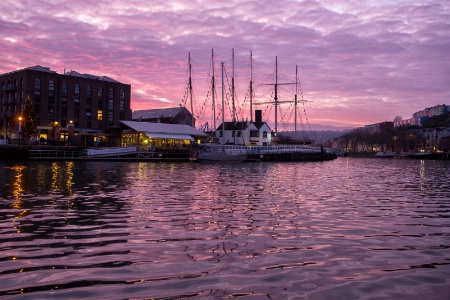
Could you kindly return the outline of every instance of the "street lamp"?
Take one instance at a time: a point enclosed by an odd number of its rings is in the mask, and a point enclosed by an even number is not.
[[[67,125],[68,137],[68,145],[70,146],[72,142],[72,138],[71,138],[74,134],[74,127],[73,120],[70,120],[68,126]]]
[[[19,144],[21,144],[21,130],[22,120],[22,116],[19,116],[18,121],[19,119],[19,126],[18,130],[19,136]]]
[[[54,121],[53,126],[54,124],[54,139],[56,145],[57,143],[58,129],[58,125],[59,125],[58,121]]]

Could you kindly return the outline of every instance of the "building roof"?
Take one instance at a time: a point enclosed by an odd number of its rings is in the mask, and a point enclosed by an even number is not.
[[[39,71],[39,72],[56,73],[56,71],[49,70],[51,69],[47,67],[43,67],[39,65],[35,65],[37,66],[32,66],[24,69]]]
[[[174,117],[180,113],[184,110],[188,110],[186,108],[182,107],[177,107],[173,108],[152,109],[148,110],[136,110],[132,112],[132,118],[133,120],[144,119],[148,119],[167,118]]]
[[[117,83],[121,83],[107,76],[97,76],[89,74],[82,74],[78,72],[72,70],[68,72],[66,72],[62,75],[77,77],[82,78],[92,79],[96,80],[112,82]],[[39,65],[34,65],[36,66],[32,66],[25,68],[17,70],[3,74],[0,74],[1,75],[10,74],[26,70],[31,70],[40,72],[44,72],[48,73],[57,74],[57,72],[55,71],[49,70],[51,69],[47,67],[43,67]]]
[[[35,66],[31,66],[26,68],[20,69],[13,71],[2,74],[0,74],[1,75],[13,74],[14,73],[26,70],[32,70],[41,72],[52,73],[56,73],[56,71],[51,71],[50,68],[39,66],[41,65],[37,65]]]
[[[258,128],[256,129],[260,129],[265,125],[267,125],[269,128],[270,130],[270,126],[265,122],[253,122],[253,124]]]
[[[120,121],[121,123],[138,132],[159,133],[178,134],[182,134],[196,136],[200,137],[207,136],[207,134],[192,127],[187,125],[172,124],[156,123],[147,122],[129,121]]]
[[[225,130],[245,130],[252,124],[259,130],[264,125],[268,123],[264,122],[251,122],[241,121],[237,121],[235,122],[225,122]],[[222,130],[222,124],[216,129],[218,130]]]
[[[77,77],[91,79],[103,81],[113,82],[116,83],[121,83],[107,76],[97,76],[89,74],[82,74],[78,72],[72,70],[69,72],[64,73],[64,75]]]

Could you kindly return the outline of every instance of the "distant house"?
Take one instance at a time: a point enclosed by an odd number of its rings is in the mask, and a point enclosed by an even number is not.
[[[272,137],[271,130],[267,123],[262,121],[262,114],[261,110],[255,110],[255,122],[245,121],[226,122],[220,125],[216,130],[216,137],[218,137],[220,143],[224,144],[251,145],[256,145],[261,146],[270,145],[272,141]]]
[[[257,135],[254,133],[259,133],[258,129],[253,123],[249,122],[241,121],[236,122],[224,122],[217,128],[216,133],[216,137],[218,137],[221,144],[229,144],[246,145],[250,145],[250,138],[252,134]],[[256,137],[253,138],[256,139]]]
[[[132,121],[139,121],[155,123],[176,124],[184,125],[188,125],[195,128],[195,119],[189,111],[184,107],[176,107],[174,108],[151,109],[149,110],[137,110],[132,112]]]

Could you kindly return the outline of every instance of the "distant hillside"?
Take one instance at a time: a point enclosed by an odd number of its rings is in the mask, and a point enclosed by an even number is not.
[[[345,131],[341,131],[323,130],[320,130],[316,131],[298,131],[296,137],[295,132],[291,131],[280,132],[279,134],[285,136],[291,137],[293,139],[305,140],[311,138],[315,139],[315,145],[318,146],[322,145],[327,141],[341,136],[347,132]]]

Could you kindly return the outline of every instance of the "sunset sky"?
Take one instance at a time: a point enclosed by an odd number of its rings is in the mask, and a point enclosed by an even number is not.
[[[368,0],[297,1],[291,0],[229,1],[119,0],[115,1],[95,0],[66,1],[62,0],[3,0],[0,4],[0,74],[36,65],[47,67],[59,73],[72,70],[82,73],[108,76],[132,86],[131,105],[133,110],[191,105],[186,97],[188,53],[192,60],[192,78],[194,86],[194,114],[200,123],[211,122],[212,106],[208,94],[211,77],[211,52],[214,48],[218,110],[221,103],[221,61],[225,64],[226,82],[230,82],[232,49],[235,55],[236,104],[239,119],[249,118],[248,97],[250,50],[253,54],[253,77],[256,102],[269,102],[273,96],[270,83],[274,82],[275,57],[278,57],[279,82],[294,83],[296,64],[301,85],[298,97],[309,101],[300,106],[302,122],[316,129],[345,129],[391,120],[398,115],[406,119],[419,110],[439,104],[450,104],[450,2],[446,0]],[[282,85],[280,89],[279,101],[293,100],[296,85]],[[292,122],[291,102],[280,107],[279,117],[287,123]],[[254,106],[263,110],[264,118],[271,121],[274,113],[272,105]]]

